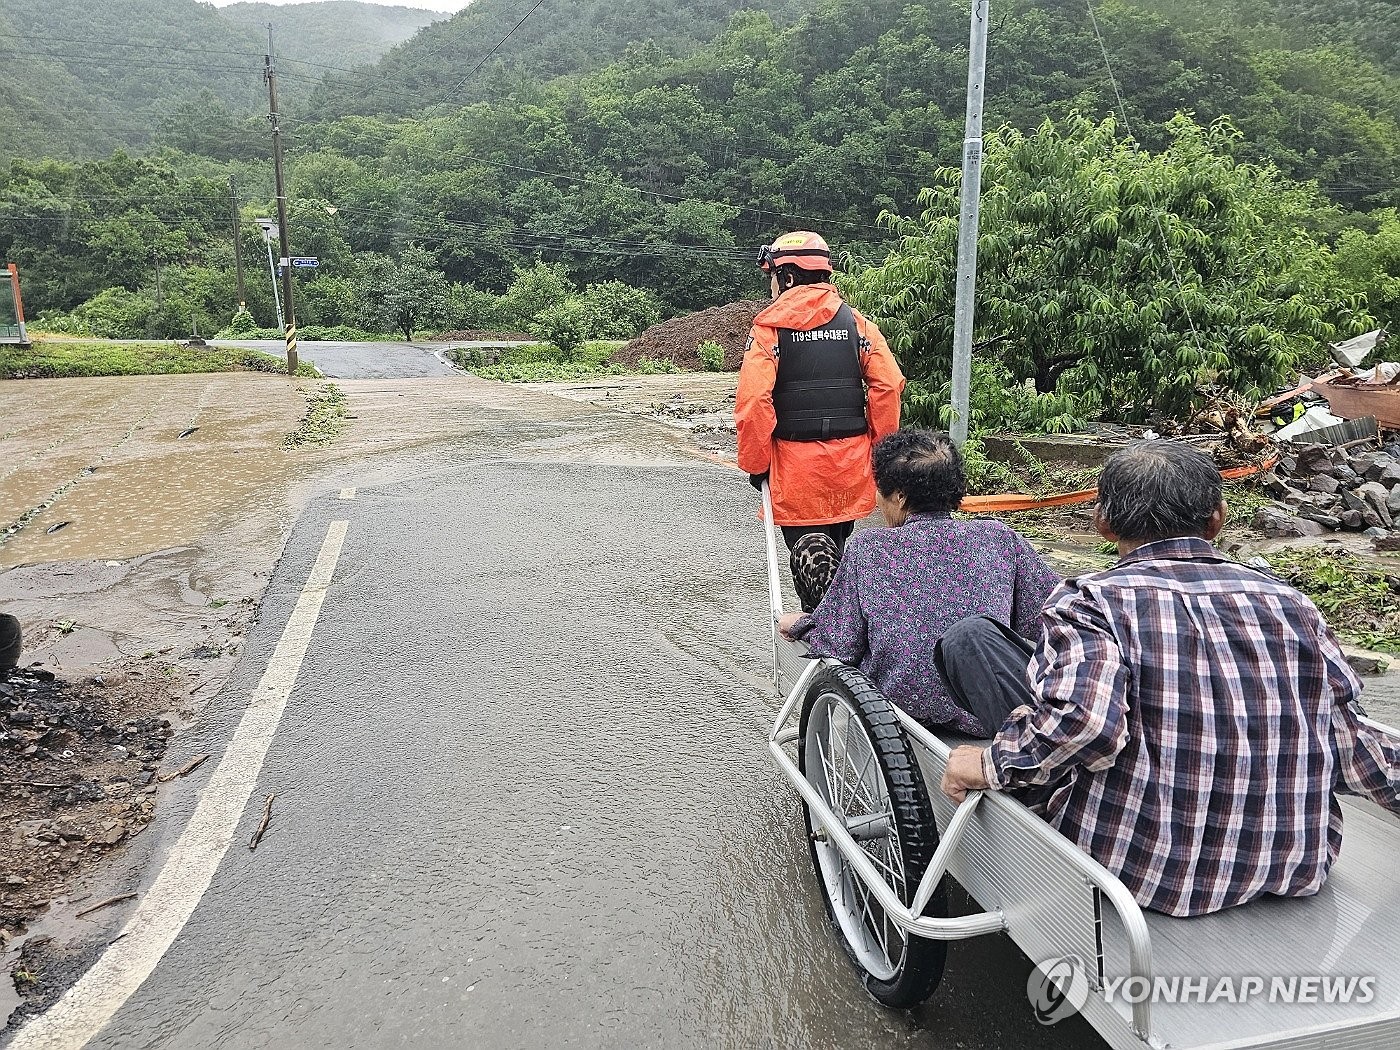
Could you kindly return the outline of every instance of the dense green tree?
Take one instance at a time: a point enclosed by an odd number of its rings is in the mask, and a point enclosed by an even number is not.
[[[1074,395],[1085,408],[1126,412],[1135,418],[1179,414],[1191,406],[1199,384],[1213,380],[1235,390],[1258,394],[1286,376],[1302,355],[1329,341],[1354,334],[1370,322],[1361,297],[1342,285],[1329,250],[1299,225],[1320,204],[1308,191],[1288,186],[1275,171],[1238,162],[1231,154],[1238,132],[1223,122],[1206,129],[1183,117],[1173,121],[1170,147],[1155,155],[1119,135],[1112,119],[1097,123],[1076,115],[1025,134],[1006,131],[988,142],[979,271],[976,338],[984,353],[1005,364],[1013,381],[1032,380],[1040,395]],[[912,218],[886,217],[900,244],[885,262],[853,277],[848,285],[855,302],[879,321],[913,383],[915,399],[937,389],[949,371],[955,282],[959,172],[950,170],[922,196],[923,214]],[[1063,398],[1046,403],[1047,414],[1063,414]]]
[[[1374,233],[1363,229],[1349,229],[1340,236],[1336,249],[1337,269],[1344,277],[1366,294],[1371,311],[1394,333],[1400,333],[1400,210],[1388,209],[1374,215]]]
[[[420,247],[409,246],[396,258],[370,253],[363,254],[356,262],[354,281],[358,316],[361,326],[372,331],[395,330],[411,341],[419,326],[441,324],[447,310],[448,286],[431,253]]]

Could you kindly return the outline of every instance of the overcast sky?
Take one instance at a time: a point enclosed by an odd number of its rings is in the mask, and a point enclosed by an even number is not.
[[[370,0],[370,2],[378,3],[384,6],[401,6],[447,12],[456,12],[467,6],[470,0],[404,0],[404,2],[390,2],[390,0]],[[266,2],[275,4],[315,2],[320,0],[262,0]],[[215,6],[226,6],[238,0],[212,0]]]

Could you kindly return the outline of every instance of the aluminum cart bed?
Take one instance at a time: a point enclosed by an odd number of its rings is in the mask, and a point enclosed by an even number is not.
[[[784,701],[771,733],[769,750],[805,802],[818,887],[847,950],[876,998],[906,1007],[930,994],[942,975],[942,942],[1004,930],[1034,963],[1072,959],[1083,977],[1077,998],[1068,979],[1055,985],[1114,1048],[1400,1048],[1400,821],[1368,802],[1345,799],[1344,849],[1323,891],[1310,899],[1267,899],[1205,917],[1178,919],[1143,911],[1117,878],[1019,803],[999,793],[974,793],[958,808],[938,788],[947,754],[963,739],[943,739],[888,705],[871,689],[848,689],[859,673],[830,661],[813,660],[773,631],[774,684]],[[920,768],[937,837],[907,824],[897,761],[903,747]],[[972,916],[944,917],[938,887],[945,873],[955,878],[984,911]],[[783,611],[786,572],[780,572],[774,529],[767,528],[770,595],[774,624]],[[913,958],[927,970],[916,988],[905,980]],[[907,870],[921,833],[930,855]],[[1006,990],[1021,1008],[1032,1010],[1020,987]],[[918,956],[922,946],[936,946],[936,957]],[[1227,1001],[1246,991],[1247,1002]]]

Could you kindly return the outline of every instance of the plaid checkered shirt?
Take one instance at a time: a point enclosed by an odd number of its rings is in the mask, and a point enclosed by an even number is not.
[[[1268,894],[1303,896],[1318,892],[1341,847],[1342,815],[1333,791],[1355,792],[1400,813],[1400,742],[1364,721],[1357,702],[1362,686],[1316,607],[1302,593],[1270,576],[1226,559],[1202,539],[1172,539],[1143,545],[1110,570],[1066,581],[1049,598],[1041,619],[1046,633],[1027,671],[1039,702],[1013,711],[983,758],[984,771],[994,789],[1010,790],[1121,879],[1144,907],[1177,916],[1210,913]]]

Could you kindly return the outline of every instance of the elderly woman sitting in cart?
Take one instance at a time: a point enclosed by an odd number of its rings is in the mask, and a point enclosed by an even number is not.
[[[930,727],[941,726],[976,736],[988,736],[998,728],[1006,711],[998,706],[959,705],[951,699],[933,664],[934,645],[953,624],[969,616],[987,616],[1011,630],[1035,638],[1042,603],[1059,579],[1024,538],[999,521],[956,521],[950,516],[967,491],[961,455],[945,435],[907,428],[885,437],[874,448],[873,461],[878,505],[890,528],[872,528],[856,533],[837,560],[837,550],[811,550],[825,538],[809,534],[793,550],[798,589],[819,587],[806,578],[803,565],[834,565],[834,579],[812,615],[786,615],[779,624],[786,638],[804,640],[812,653],[859,667],[887,698]]]
[[[1101,474],[1096,522],[1101,535],[1118,544],[1121,561],[1109,570],[1065,582],[1043,611],[1044,640],[1034,648],[996,622],[972,619],[947,632],[940,649],[951,692],[980,710],[1009,713],[989,748],[961,747],[951,753],[942,787],[956,801],[972,790],[1011,791],[1122,880],[1143,906],[1178,917],[1210,913],[1266,895],[1303,896],[1317,894],[1340,850],[1343,819],[1333,791],[1354,792],[1400,813],[1400,742],[1363,719],[1356,702],[1363,688],[1315,606],[1294,588],[1224,556],[1211,545],[1227,520],[1217,468],[1203,452],[1173,442],[1144,442],[1112,455]]]

